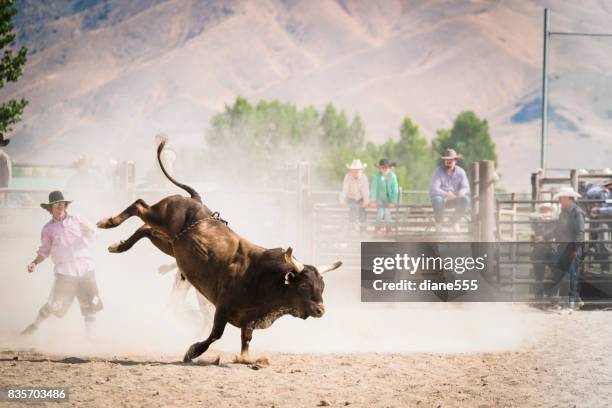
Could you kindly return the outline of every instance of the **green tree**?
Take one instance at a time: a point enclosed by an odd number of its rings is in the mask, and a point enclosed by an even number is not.
[[[364,159],[365,136],[366,132],[360,117],[356,115],[349,121],[347,114],[343,111],[338,112],[332,104],[328,104],[321,115],[320,126],[321,131],[319,148],[321,157],[316,167],[317,173],[323,181],[333,185],[337,183],[343,177],[346,172],[345,164],[349,163],[355,158]]]
[[[443,155],[446,148],[452,148],[464,156],[461,166],[467,169],[472,162],[482,160],[490,160],[497,161],[497,157],[495,147],[490,135],[487,121],[478,117],[473,111],[464,111],[458,115],[451,130],[438,130],[436,139],[433,144],[434,148],[439,155]]]
[[[407,189],[428,189],[435,162],[433,152],[426,139],[420,135],[419,127],[408,117],[405,117],[400,128],[400,139],[397,145],[394,161],[397,161],[404,173],[402,179],[402,186]]]
[[[22,75],[22,69],[26,62],[27,48],[21,47],[15,54],[9,46],[15,39],[13,32],[13,27],[11,20],[17,11],[13,6],[14,0],[0,0],[0,52],[2,52],[2,57],[0,60],[0,89],[8,82],[16,82]],[[7,133],[11,131],[14,124],[18,123],[25,108],[28,102],[22,98],[19,100],[10,100],[0,104],[0,133]]]

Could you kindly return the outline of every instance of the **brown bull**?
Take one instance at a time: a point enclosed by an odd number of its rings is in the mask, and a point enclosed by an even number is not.
[[[321,317],[324,313],[322,294],[324,287],[322,274],[338,268],[342,262],[323,267],[301,264],[292,255],[292,249],[267,249],[252,243],[235,233],[215,214],[204,205],[198,193],[189,186],[179,183],[168,174],[159,157],[166,141],[162,141],[157,150],[157,158],[163,172],[170,181],[188,192],[191,198],[178,195],[170,196],[151,206],[139,199],[117,216],[101,220],[96,224],[100,228],[114,228],[130,217],[137,216],[146,223],[128,239],[108,248],[110,252],[123,252],[128,250],[141,238],[147,237],[161,250],[167,254],[175,257],[178,266],[186,279],[216,307],[211,333],[206,340],[194,343],[185,354],[184,361],[188,362],[204,353],[212,343],[221,337],[227,322],[241,329],[241,358],[248,362],[248,349],[253,330],[267,328],[278,318],[286,314],[305,319],[309,317]]]

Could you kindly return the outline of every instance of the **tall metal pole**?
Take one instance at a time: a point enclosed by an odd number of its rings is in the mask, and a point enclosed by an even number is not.
[[[543,57],[542,80],[542,106],[541,129],[541,145],[540,168],[544,169],[546,164],[546,151],[547,133],[548,111],[548,54],[549,32],[548,28],[549,22],[548,9],[544,8],[544,32]]]

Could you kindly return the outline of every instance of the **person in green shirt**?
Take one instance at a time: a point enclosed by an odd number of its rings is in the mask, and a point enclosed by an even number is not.
[[[390,223],[392,222],[391,209],[399,202],[399,190],[397,176],[391,171],[395,164],[390,162],[386,159],[380,159],[378,166],[379,171],[372,177],[370,192],[370,198],[371,206],[377,208],[375,228],[375,235],[379,232],[382,227],[385,227],[386,231],[390,233]]]

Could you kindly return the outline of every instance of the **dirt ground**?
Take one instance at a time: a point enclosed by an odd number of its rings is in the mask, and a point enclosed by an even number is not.
[[[382,407],[422,406],[427,407],[465,406],[484,407],[510,406],[533,407],[603,407],[612,406],[612,360],[608,354],[612,345],[612,311],[583,311],[571,314],[535,311],[527,311],[526,318],[533,321],[534,315],[543,326],[536,338],[528,340],[514,350],[498,352],[428,353],[268,353],[269,365],[245,365],[233,363],[234,353],[211,349],[193,365],[182,365],[180,356],[156,355],[130,355],[102,356],[46,354],[30,350],[3,349],[0,354],[0,387],[21,386],[69,387],[70,401],[53,406],[104,407],[176,406],[187,407],[306,407],[329,406]]]

